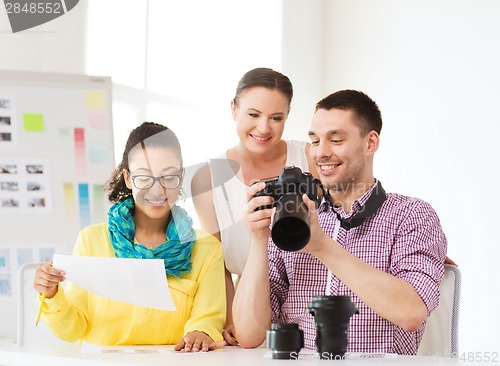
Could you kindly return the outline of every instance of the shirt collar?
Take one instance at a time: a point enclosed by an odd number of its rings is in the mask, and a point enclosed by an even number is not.
[[[375,181],[368,191],[366,192],[360,197],[354,201],[351,207],[351,211],[347,215],[341,207],[333,207],[333,206],[329,197],[323,197],[318,208],[318,212],[322,212],[329,209],[330,207],[341,215],[341,217],[346,218],[350,217],[356,214],[365,204],[369,198],[372,194],[375,187],[378,181],[375,178]]]

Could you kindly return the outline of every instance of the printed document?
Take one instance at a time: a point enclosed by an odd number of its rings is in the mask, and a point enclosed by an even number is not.
[[[97,295],[121,302],[163,310],[176,311],[175,305],[170,293],[164,266],[164,261],[160,259],[115,258],[109,257],[77,256],[54,254],[53,261],[53,267],[66,272],[66,279],[84,289]]]

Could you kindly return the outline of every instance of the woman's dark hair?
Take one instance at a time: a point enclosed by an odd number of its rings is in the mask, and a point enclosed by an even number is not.
[[[355,90],[341,90],[327,96],[318,102],[315,109],[316,113],[320,109],[328,110],[332,109],[349,110],[353,112],[356,118],[356,121],[363,135],[367,134],[373,130],[380,134],[382,127],[382,118],[380,110],[376,102],[363,92]]]
[[[256,68],[245,73],[238,83],[234,99],[234,103],[237,105],[240,94],[246,89],[256,87],[264,87],[272,90],[276,89],[285,95],[288,99],[290,106],[293,95],[293,87],[289,78],[281,73],[268,68]]]
[[[141,125],[132,130],[129,136],[124,149],[121,161],[114,171],[111,178],[105,184],[104,189],[109,192],[108,197],[110,202],[115,203],[122,199],[132,195],[132,190],[127,187],[125,181],[123,174],[123,170],[129,170],[129,153],[135,148],[141,147],[143,149],[147,146],[166,147],[174,150],[177,154],[182,168],[182,156],[180,144],[178,139],[174,132],[167,127],[157,123],[151,122],[143,122]]]

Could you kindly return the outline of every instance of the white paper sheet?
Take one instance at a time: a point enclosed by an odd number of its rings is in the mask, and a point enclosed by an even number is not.
[[[163,310],[176,311],[175,305],[169,291],[163,260],[159,259],[140,259],[82,256],[75,256],[54,254],[53,261],[53,267],[66,272],[66,279],[86,290],[100,296],[131,304]]]

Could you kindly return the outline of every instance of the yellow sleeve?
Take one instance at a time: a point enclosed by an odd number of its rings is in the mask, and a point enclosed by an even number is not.
[[[45,303],[43,307],[42,316],[43,321],[49,326],[57,337],[69,342],[73,342],[82,338],[87,332],[89,327],[88,304],[88,292],[73,284],[68,282],[65,289],[60,284],[57,294],[51,299],[45,299]],[[83,234],[80,231],[74,250],[73,255],[85,255],[85,248],[86,246]]]
[[[199,286],[195,296],[191,313],[189,318],[185,325],[185,334],[196,330],[204,332],[210,336],[214,342],[219,342],[223,340],[222,331],[226,319],[226,297],[224,271],[224,266],[221,243],[214,237],[210,237],[197,240],[198,250],[193,261],[203,261],[198,280]],[[208,248],[212,249],[207,253]],[[198,265],[193,262],[193,266]]]

